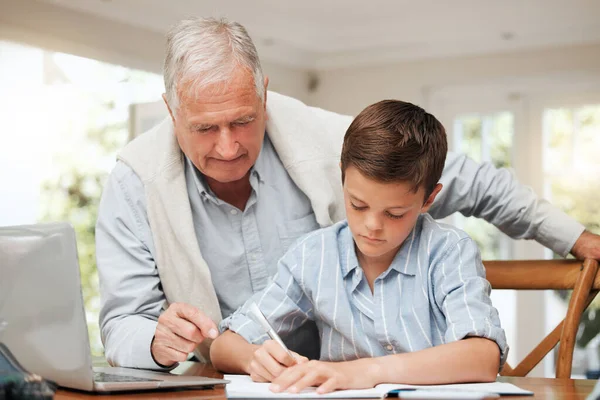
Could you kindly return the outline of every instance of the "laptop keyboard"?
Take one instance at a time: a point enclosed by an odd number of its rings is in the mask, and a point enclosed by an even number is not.
[[[156,381],[160,381],[156,379],[142,378],[130,376],[113,374],[101,372],[94,372],[94,381],[99,382],[139,382]]]

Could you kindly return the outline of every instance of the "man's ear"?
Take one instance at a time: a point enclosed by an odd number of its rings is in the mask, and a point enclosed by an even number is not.
[[[434,189],[425,202],[422,208],[421,209],[421,213],[425,213],[428,212],[436,197],[441,190],[443,186],[442,184],[438,183],[434,188]]]
[[[268,91],[268,86],[269,80],[268,76],[265,76],[264,81],[264,102],[263,106],[266,114],[267,95]],[[268,114],[267,117],[268,119]]]
[[[175,118],[173,113],[169,105],[167,100],[165,92],[164,94],[163,92],[162,97],[164,102],[167,108],[173,123],[174,126],[175,124]]]

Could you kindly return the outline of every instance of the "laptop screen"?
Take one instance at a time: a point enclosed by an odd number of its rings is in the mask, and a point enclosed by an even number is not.
[[[36,373],[61,385],[89,390],[93,387],[90,349],[81,290],[75,235],[71,226],[64,223],[53,223],[14,227],[0,227],[0,339],[29,372]]]

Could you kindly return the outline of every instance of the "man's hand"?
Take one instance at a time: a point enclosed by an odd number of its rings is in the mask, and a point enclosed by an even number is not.
[[[571,253],[578,259],[582,260],[586,258],[596,259],[596,260],[600,261],[600,236],[592,233],[586,230],[581,235],[577,240],[572,248]]]
[[[267,340],[254,352],[253,357],[247,368],[247,372],[255,382],[271,382],[289,367],[301,363],[308,362],[307,358],[293,352],[294,359],[276,342],[272,340]]]
[[[193,352],[196,346],[208,338],[215,339],[218,335],[218,329],[215,323],[200,310],[188,304],[182,303],[174,303],[169,306],[167,310],[160,315],[151,347],[151,353],[155,361],[161,365],[166,366],[170,366],[177,362],[185,361],[189,353]]]
[[[276,392],[280,392],[287,391],[291,393],[298,393],[310,386],[318,386],[317,392],[322,394],[341,389],[359,389],[372,388],[376,384],[376,380],[373,375],[373,368],[366,364],[374,360],[364,359],[346,362],[326,362],[314,360],[285,369],[273,382],[270,386],[271,391]]]

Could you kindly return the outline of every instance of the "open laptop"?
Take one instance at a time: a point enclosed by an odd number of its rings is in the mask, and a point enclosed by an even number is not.
[[[52,223],[24,226],[0,227],[0,342],[4,343],[23,367],[31,373],[35,373],[64,387],[88,391],[115,391],[210,386],[228,381],[198,376],[182,376],[166,373],[124,368],[93,368],[81,288],[75,234],[73,228],[65,223]]]

